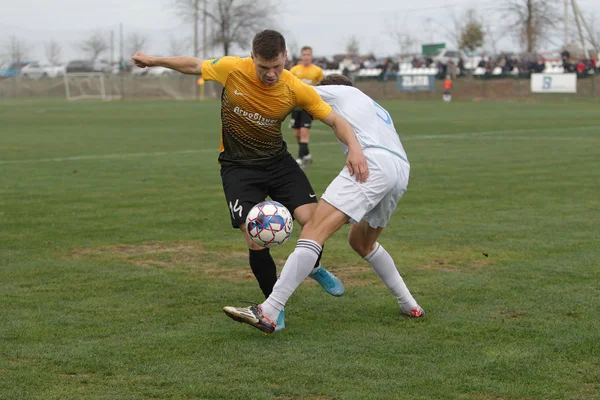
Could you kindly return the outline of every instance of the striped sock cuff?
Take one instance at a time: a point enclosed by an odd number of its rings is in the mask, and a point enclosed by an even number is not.
[[[365,257],[364,258],[365,261],[369,262],[370,260],[377,252],[381,247],[381,245],[377,242],[376,244],[375,242],[375,247],[373,251],[371,252]]]
[[[296,249],[302,248],[307,249],[314,252],[318,255],[322,252],[322,248],[317,242],[310,240],[305,239],[301,239],[297,241]]]

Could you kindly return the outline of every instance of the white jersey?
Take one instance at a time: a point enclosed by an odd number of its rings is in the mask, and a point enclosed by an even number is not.
[[[315,88],[322,99],[328,104],[351,125],[363,150],[370,148],[379,148],[390,152],[408,163],[407,156],[389,113],[372,99],[355,87],[338,85],[315,86]],[[344,152],[348,153],[347,146],[340,142]]]

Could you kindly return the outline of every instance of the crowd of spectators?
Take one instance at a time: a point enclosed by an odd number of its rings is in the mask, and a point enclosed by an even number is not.
[[[454,79],[459,76],[472,74],[477,70],[477,75],[489,78],[493,76],[528,76],[532,73],[548,72],[548,64],[562,66],[564,72],[574,72],[583,77],[595,71],[600,72],[596,57],[589,59],[574,56],[567,51],[563,51],[560,55],[561,59],[546,59],[541,54],[504,52],[491,56],[474,56],[467,59],[461,57],[456,60],[448,60],[444,63],[430,56],[418,55],[410,57],[376,57],[372,54],[364,56],[338,55],[331,57],[316,57],[313,62],[325,70],[338,70],[347,75],[363,69],[379,69],[381,79],[387,79],[399,73],[402,68],[408,65],[412,68],[417,69],[422,68],[435,69],[437,77],[441,79],[449,75]],[[300,62],[296,57],[288,60],[288,68]]]
[[[589,60],[584,57],[573,57],[569,51],[566,50],[561,53],[561,59],[564,72],[576,73],[581,76],[582,75],[589,74],[590,72],[598,69],[598,60],[592,56]]]

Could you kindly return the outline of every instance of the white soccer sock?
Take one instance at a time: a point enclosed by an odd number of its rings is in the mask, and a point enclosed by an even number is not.
[[[373,268],[376,273],[391,291],[393,295],[397,298],[399,304],[403,312],[407,312],[418,306],[416,301],[411,294],[399,273],[392,258],[386,250],[378,243],[375,244],[375,249],[364,258]]]
[[[297,287],[307,278],[312,271],[315,264],[322,249],[319,244],[311,240],[299,239],[294,251],[288,258],[283,268],[280,276],[272,291],[271,295],[261,305],[263,315],[272,321],[276,321],[280,312]]]

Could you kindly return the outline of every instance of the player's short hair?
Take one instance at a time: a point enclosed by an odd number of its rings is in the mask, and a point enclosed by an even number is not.
[[[310,50],[312,54],[313,49],[312,51],[312,47],[308,46],[305,46],[301,48],[301,52],[303,52],[305,50]]]
[[[330,74],[325,77],[319,82],[318,86],[334,85],[338,85],[353,86],[353,84],[351,80],[347,77],[343,75],[339,74]]]
[[[272,30],[264,30],[255,35],[252,42],[252,50],[253,54],[267,61],[273,60],[286,51],[286,45],[284,37],[279,32]]]

